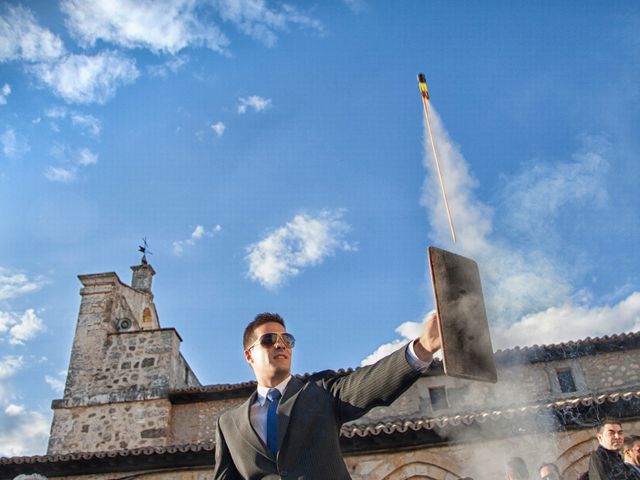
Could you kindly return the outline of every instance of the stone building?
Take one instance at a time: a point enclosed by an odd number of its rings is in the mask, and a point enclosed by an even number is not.
[[[389,408],[376,408],[362,418],[341,428],[341,445],[353,479],[390,480],[413,479],[454,480],[468,475],[478,480],[504,478],[504,466],[508,457],[522,456],[533,472],[542,461],[554,461],[569,480],[587,470],[587,457],[594,447],[594,425],[604,414],[622,418],[625,431],[640,433],[640,332],[558,344],[503,350],[495,353],[499,382],[491,385],[443,376],[441,365],[437,364]],[[115,273],[81,275],[81,302],[63,399],[52,401],[53,418],[47,454],[41,456],[0,458],[0,480],[39,474],[55,480],[116,480],[134,479],[157,480],[203,480],[212,478],[215,420],[222,412],[243,402],[255,388],[255,382],[202,386],[180,352],[181,339],[176,329],[160,327],[151,289],[154,269],[144,260],[134,268],[131,286],[124,284]]]

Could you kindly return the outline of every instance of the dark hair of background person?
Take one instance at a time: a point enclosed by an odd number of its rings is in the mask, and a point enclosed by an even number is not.
[[[605,431],[604,430],[605,425],[622,425],[620,420],[618,418],[606,416],[598,424],[598,428],[597,432],[601,434]]]
[[[640,436],[636,435],[628,435],[630,436],[625,436],[624,443],[624,448],[629,449],[631,449],[636,442],[640,442]]]

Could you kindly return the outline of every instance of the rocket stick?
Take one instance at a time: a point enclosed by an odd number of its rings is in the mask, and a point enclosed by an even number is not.
[[[418,76],[419,87],[421,92],[424,113],[427,125],[432,148],[433,156],[444,202],[450,229],[454,243],[456,242],[456,235],[445,189],[439,161],[431,128],[428,107],[429,96],[426,84],[426,78],[421,72]]]

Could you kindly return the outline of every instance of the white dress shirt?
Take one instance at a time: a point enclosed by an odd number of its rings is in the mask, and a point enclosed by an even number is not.
[[[271,388],[259,385],[258,384],[256,401],[251,405],[250,414],[250,421],[252,426],[262,441],[266,444],[267,432],[267,416],[269,404],[267,397],[267,393]],[[430,365],[432,361],[426,362],[419,359],[414,350],[414,341],[411,341],[406,348],[405,353],[407,361],[414,369],[424,373]],[[286,387],[291,379],[291,375],[275,387],[283,396]]]
[[[267,398],[267,393],[271,388],[259,385],[257,389],[257,396],[256,401],[252,404],[250,412],[250,421],[252,426],[262,441],[266,444],[267,434],[267,414],[270,401]],[[291,375],[275,387],[283,395],[285,389],[291,378]]]

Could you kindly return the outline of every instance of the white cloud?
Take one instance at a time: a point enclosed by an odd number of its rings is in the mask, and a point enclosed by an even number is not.
[[[429,314],[423,318],[422,322],[415,322],[409,321],[402,324],[395,329],[395,332],[399,334],[402,338],[400,339],[396,339],[380,346],[371,354],[361,361],[361,366],[372,364],[385,357],[417,338],[423,333],[424,328],[424,324]],[[435,357],[439,356],[437,353]]]
[[[276,31],[284,31],[293,26],[308,28],[322,33],[324,28],[321,22],[299,11],[290,4],[282,4],[279,9],[269,8],[264,0],[215,0],[214,2],[222,19],[232,23],[242,32],[258,40],[268,47],[275,46],[277,39]]]
[[[49,118],[58,119],[64,118],[67,116],[68,112],[67,108],[65,107],[56,106],[48,109],[45,112],[45,116]]]
[[[13,345],[23,345],[34,337],[40,332],[44,330],[44,322],[38,317],[33,309],[28,309],[19,319],[17,323],[9,329],[9,343]]]
[[[352,12],[356,13],[360,13],[366,9],[366,4],[365,0],[343,0],[344,2]]]
[[[0,137],[0,142],[2,145],[4,155],[8,158],[19,158],[30,150],[29,145],[21,138],[19,138],[13,128],[6,128]]]
[[[54,93],[70,103],[98,103],[103,104],[113,97],[118,87],[132,82],[139,76],[139,72],[135,65],[135,61],[110,51],[104,51],[94,56],[78,55],[69,55],[56,62],[48,63],[42,63],[31,66],[29,70],[38,77],[41,81],[52,89]]]
[[[334,255],[337,250],[355,250],[356,246],[343,240],[345,234],[350,228],[348,224],[342,220],[342,212],[323,211],[316,217],[304,214],[297,215],[284,226],[272,231],[263,239],[247,248],[247,254],[246,259],[249,265],[249,277],[270,289],[275,289],[289,278],[298,275],[304,267],[314,266],[322,263],[326,257]]]
[[[65,384],[65,380],[48,375],[45,376],[45,381],[56,393],[61,394],[64,392]],[[61,372],[65,374],[67,373],[65,372]]]
[[[101,122],[95,117],[91,115],[87,114],[82,114],[75,112],[71,114],[71,120],[73,124],[81,127],[87,131],[91,136],[96,137],[100,136],[101,130]]]
[[[212,17],[217,14],[223,21],[234,25],[242,32],[270,47],[276,44],[278,31],[286,31],[293,26],[310,29],[322,33],[324,28],[321,22],[301,12],[291,5],[284,4],[277,8],[269,8],[264,0],[212,0],[208,2],[198,2],[191,0],[165,0],[161,1],[141,0],[113,0],[109,2],[87,2],[80,0],[64,0],[60,8],[67,17],[66,24],[70,32],[84,46],[94,46],[99,39],[126,48],[147,48],[156,53],[161,52],[175,54],[187,47],[205,47],[224,54],[229,44],[229,40],[214,23]]]
[[[5,412],[5,414],[9,416],[16,416],[21,415],[24,411],[24,406],[12,404],[10,404],[6,407]]]
[[[579,305],[569,301],[562,305],[527,315],[512,324],[495,329],[492,338],[495,348],[504,348],[516,345],[525,345],[558,343],[588,337],[593,337],[640,330],[640,292],[634,292],[619,303],[612,305],[599,306]]]
[[[0,139],[2,143],[3,147],[3,151],[4,155],[11,158],[15,155],[16,151],[16,138],[15,131],[9,127],[2,135]]]
[[[11,92],[11,88],[9,84],[5,83],[0,91],[0,105],[3,105],[7,104],[7,98],[10,94]]]
[[[226,127],[223,122],[219,121],[218,122],[211,125],[211,127],[214,131],[218,137],[221,137],[225,131]]]
[[[75,167],[66,168],[50,166],[45,170],[44,174],[47,179],[51,181],[65,183],[69,183],[75,181],[77,178],[77,168]]]
[[[51,150],[51,155],[64,166],[48,166],[43,175],[49,180],[64,183],[70,183],[77,179],[80,168],[98,163],[98,155],[87,148],[75,149],[70,148],[64,145],[56,144]]]
[[[71,34],[83,45],[93,46],[98,39],[127,48],[147,48],[155,52],[167,52],[173,54],[189,46],[203,46],[222,53],[228,44],[228,40],[208,18],[207,12],[201,8],[202,4],[189,0],[166,0],[162,1],[142,0],[113,0],[109,2],[88,2],[81,0],[64,0],[61,4],[61,9],[67,17],[66,24]]]
[[[55,59],[64,54],[64,46],[59,37],[38,25],[31,11],[21,6],[13,6],[5,3],[4,13],[0,18],[0,62],[16,60],[24,60],[30,62],[47,61]]]
[[[41,413],[27,410],[24,406],[10,404],[5,409],[3,415],[0,415],[0,456],[5,456],[9,457],[14,456],[41,455],[45,453],[50,429],[50,419]]]
[[[86,148],[79,149],[77,162],[79,166],[84,166],[96,164],[98,160],[98,155],[92,152]]]
[[[196,242],[204,238],[211,238],[213,237],[222,230],[222,226],[217,225],[210,230],[206,230],[202,225],[197,225],[189,238],[185,240],[173,241],[173,253],[179,256],[183,254],[186,247],[194,246]]]
[[[9,327],[15,323],[15,321],[12,315],[8,312],[0,311],[0,333],[2,333],[6,332],[9,328]]]
[[[78,126],[86,131],[90,136],[97,137],[100,135],[102,126],[100,120],[89,114],[85,114],[75,111],[70,111],[65,107],[56,106],[45,111],[45,117],[56,120],[70,118],[73,125]]]
[[[189,58],[185,55],[177,55],[179,56],[172,57],[163,64],[147,66],[147,70],[150,75],[156,77],[166,77],[168,74],[170,72],[175,74],[185,65],[189,62]]]
[[[33,309],[28,309],[21,315],[12,312],[0,311],[0,333],[4,334],[8,332],[8,340],[11,345],[23,345],[45,329],[43,321],[38,317]]]
[[[572,161],[550,165],[541,163],[531,165],[529,169],[509,180],[503,196],[511,207],[507,210],[509,227],[519,232],[536,236],[547,231],[550,223],[564,210],[573,204],[589,203],[597,207],[604,205],[608,197],[605,185],[605,178],[609,168],[609,163],[605,157],[609,147],[601,138],[583,137],[583,141],[589,149],[572,154]]]
[[[22,356],[4,356],[0,362],[0,380],[4,380],[11,377],[17,373],[24,363]]]
[[[254,111],[259,112],[265,110],[271,106],[271,99],[267,99],[256,95],[253,95],[248,97],[241,97],[238,99],[239,103],[238,108],[238,113],[243,114],[247,112],[248,108],[252,108]]]
[[[20,273],[16,273],[4,268],[0,267],[0,300],[7,300],[36,290],[44,284],[44,280],[42,278],[30,279],[24,274]]]

